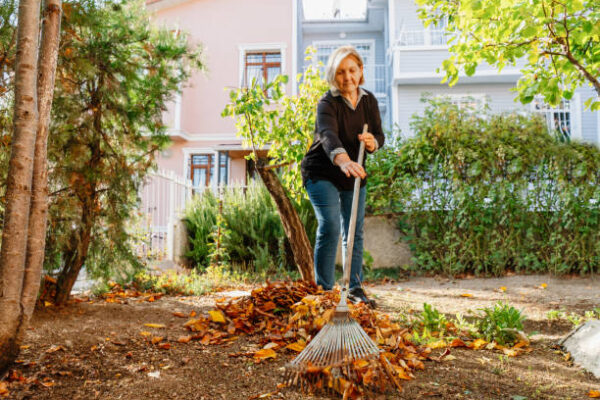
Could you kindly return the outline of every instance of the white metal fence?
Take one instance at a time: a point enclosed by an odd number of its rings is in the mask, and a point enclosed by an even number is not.
[[[173,260],[175,235],[174,230],[188,201],[191,200],[194,189],[190,180],[184,178],[171,171],[164,171],[160,170],[149,174],[140,192],[141,202],[139,212],[140,219],[137,224],[137,232],[141,239],[138,246],[138,255],[147,258],[152,258],[160,261]]]

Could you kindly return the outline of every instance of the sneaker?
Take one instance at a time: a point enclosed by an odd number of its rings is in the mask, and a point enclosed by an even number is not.
[[[376,308],[376,304],[375,300],[369,299],[366,295],[364,291],[361,287],[351,289],[348,293],[348,300],[354,304],[364,303],[370,307],[370,308],[374,309]]]

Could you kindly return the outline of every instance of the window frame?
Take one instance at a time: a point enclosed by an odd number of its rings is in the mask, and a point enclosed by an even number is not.
[[[282,72],[281,67],[282,66],[281,59],[281,52],[277,51],[247,51],[244,56],[244,76],[243,80],[244,86],[248,86],[250,83],[248,77],[248,66],[260,66],[262,69],[262,74],[263,84],[268,83],[268,69],[274,67],[279,67],[280,71],[279,74],[283,73]],[[262,55],[262,62],[253,62],[249,63],[248,59],[250,55]],[[279,55],[279,62],[267,62],[267,55]]]
[[[282,42],[276,43],[265,43],[243,44],[238,44],[239,60],[239,67],[238,86],[243,88],[245,84],[246,68],[246,54],[263,52],[270,53],[279,52],[281,56],[280,66],[281,70],[281,74],[286,74],[286,56],[287,44]]]

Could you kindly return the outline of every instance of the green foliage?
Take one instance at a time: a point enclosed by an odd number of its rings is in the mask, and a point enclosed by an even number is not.
[[[440,336],[443,336],[443,333],[446,329],[446,325],[448,322],[444,314],[440,312],[430,304],[424,303],[423,306],[423,310],[417,317],[417,319],[421,325],[431,333],[435,332],[439,332]]]
[[[487,63],[501,70],[508,66],[515,66],[524,62],[523,75],[516,88],[521,102],[530,103],[536,94],[541,94],[547,103],[557,105],[563,98],[570,99],[577,88],[586,83],[600,95],[600,82],[597,74],[600,69],[600,3],[596,0],[576,0],[570,1],[548,0],[479,0],[457,1],[418,0],[420,16],[426,25],[438,22],[442,18],[448,18],[447,29],[451,56],[441,64],[446,74],[445,79],[451,86],[457,82],[461,69],[469,76],[473,75],[480,64]],[[593,110],[600,110],[600,101],[592,97],[585,104]]]
[[[495,341],[501,345],[509,344],[514,344],[517,338],[516,332],[524,330],[522,323],[526,318],[520,311],[506,303],[498,302],[493,308],[489,307],[480,309],[482,314],[481,318],[478,322],[478,330],[488,342]]]
[[[190,240],[189,249],[186,255],[197,268],[204,269],[215,259],[218,226],[216,221],[221,218],[219,261],[228,263],[234,269],[243,272],[264,272],[271,274],[278,272],[287,272],[295,267],[289,244],[287,240],[275,205],[268,192],[262,183],[256,182],[245,188],[230,188],[223,191],[222,202],[222,210],[219,217],[218,198],[210,191],[196,197],[185,213],[185,221]],[[294,204],[307,232],[309,239],[314,243],[317,223],[310,202],[304,198]]]
[[[281,177],[283,185],[294,198],[298,199],[304,191],[301,187],[300,163],[312,142],[316,116],[316,106],[319,99],[328,88],[327,83],[321,78],[319,69],[311,64],[304,73],[297,76],[298,86],[297,95],[286,95],[283,88],[288,81],[288,76],[278,76],[269,84],[261,86],[254,80],[249,87],[235,89],[230,92],[230,102],[223,111],[222,115],[236,118],[237,135],[243,138],[245,144],[255,150],[269,145],[268,157],[270,165],[285,165]],[[311,60],[315,50],[308,47],[306,60]]]
[[[103,277],[133,273],[141,264],[132,250],[132,236],[128,230],[127,222],[137,209],[139,187],[154,162],[154,153],[169,142],[161,119],[166,106],[194,70],[202,67],[198,46],[189,44],[185,34],[153,26],[142,0],[122,1],[116,0],[102,1],[63,1],[63,17],[48,148],[49,180],[50,199],[45,268],[58,274],[71,267],[77,271],[83,263],[93,277]],[[7,157],[12,126],[4,123],[6,115],[10,115],[10,99],[3,95],[3,89],[12,85],[12,64],[0,59],[0,167]],[[6,21],[14,20],[14,1],[0,5],[0,49],[7,49],[7,54],[12,57],[10,35],[5,33]],[[3,190],[6,176],[0,177],[0,194]],[[6,11],[12,5],[13,11]]]
[[[562,144],[547,134],[543,121],[536,117],[514,114],[490,114],[482,110],[461,109],[444,99],[430,99],[423,115],[414,117],[412,125],[416,133],[415,137],[401,142],[394,148],[384,149],[369,161],[370,179],[368,185],[368,210],[373,213],[393,213],[399,215],[398,225],[413,251],[414,268],[419,271],[441,272],[452,275],[470,272],[485,274],[501,274],[509,270],[533,272],[572,273],[597,273],[600,258],[600,151],[594,146],[575,142]]]

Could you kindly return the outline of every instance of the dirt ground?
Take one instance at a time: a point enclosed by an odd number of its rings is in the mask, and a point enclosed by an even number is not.
[[[279,353],[277,359],[255,364],[251,357],[229,357],[235,353],[255,351],[259,348],[254,339],[245,337],[223,345],[205,346],[195,340],[184,345],[176,340],[187,333],[182,325],[187,319],[177,318],[173,313],[207,312],[221,294],[199,297],[164,297],[152,303],[128,299],[126,304],[107,303],[102,301],[74,303],[64,308],[48,307],[35,313],[29,335],[14,370],[30,381],[10,385],[9,399],[235,399],[269,398],[274,399],[317,399],[330,398],[306,395],[290,389],[277,390],[277,384],[283,381],[283,365],[290,359]],[[377,298],[381,310],[397,317],[412,310],[421,310],[425,301],[447,314],[463,313],[504,300],[521,309],[528,318],[525,325],[527,333],[538,332],[533,336],[532,351],[517,357],[507,357],[493,351],[452,349],[453,359],[440,362],[426,361],[425,370],[415,373],[416,379],[406,382],[402,393],[384,396],[380,398],[407,399],[588,399],[589,390],[600,390],[600,381],[573,364],[555,346],[556,341],[570,331],[572,325],[566,321],[547,322],[546,313],[553,308],[580,313],[600,306],[600,278],[556,278],[548,276],[511,276],[503,278],[481,279],[410,278],[405,281],[367,286],[367,291]],[[153,336],[162,336],[172,344],[169,349],[160,349],[147,343],[141,331],[150,331]],[[165,324],[166,328],[148,328],[145,323]]]

